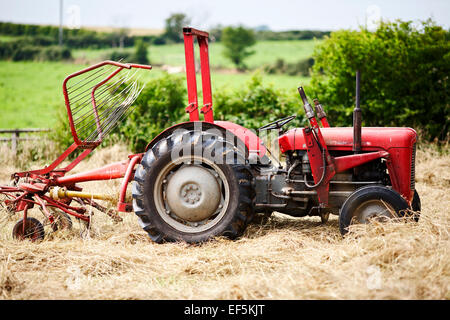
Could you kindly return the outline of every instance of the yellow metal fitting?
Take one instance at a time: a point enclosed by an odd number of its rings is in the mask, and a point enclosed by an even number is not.
[[[66,187],[53,187],[49,189],[49,195],[51,199],[57,200],[67,198],[86,198],[90,199],[107,200],[114,200],[117,198],[115,197],[110,195],[104,194],[96,194],[84,192],[74,191],[69,190],[68,191]]]

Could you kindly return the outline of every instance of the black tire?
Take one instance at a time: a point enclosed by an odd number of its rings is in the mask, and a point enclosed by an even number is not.
[[[23,231],[23,219],[20,220],[14,225],[12,233],[14,239],[22,240],[29,239],[33,242],[43,240],[45,235],[44,228],[42,224],[36,219],[31,217],[27,217],[25,224],[25,234]]]
[[[367,223],[370,218],[375,216],[379,216],[380,213],[375,214],[375,211],[371,216],[371,208],[367,208],[370,204],[374,204],[372,210],[383,208],[383,217],[392,217],[390,210],[395,211],[395,214],[400,217],[404,216],[409,208],[409,206],[405,199],[398,193],[396,191],[383,186],[366,186],[357,190],[346,199],[340,210],[339,217],[339,226],[341,234],[344,235],[348,232],[348,228],[351,224],[356,222],[361,223]]]
[[[182,241],[189,243],[196,243],[203,242],[218,236],[223,236],[233,239],[241,236],[253,216],[254,192],[252,175],[241,152],[230,143],[218,136],[204,132],[186,130],[183,134],[175,133],[155,144],[151,149],[147,151],[136,171],[132,189],[134,213],[138,216],[141,225],[153,241],[159,243],[163,242]],[[216,217],[210,227],[198,231],[191,225],[185,228],[179,227],[169,219],[178,219],[178,217],[170,218],[171,213],[166,215],[159,200],[153,196],[158,194],[161,187],[157,185],[157,181],[167,167],[173,165],[172,154],[173,150],[178,150],[181,158],[190,156],[194,150],[202,150],[201,160],[207,162],[216,167],[213,172],[220,171],[224,188],[225,184],[228,191],[227,203]],[[230,153],[232,153],[232,163],[212,164],[213,157],[226,157],[230,160]],[[174,169],[170,174],[176,173],[178,169]],[[224,192],[222,187],[221,191],[222,197]],[[202,161],[201,166],[206,165]],[[210,153],[210,157],[205,155]],[[182,167],[187,164],[183,163]],[[165,199],[163,195],[161,199]]]
[[[418,193],[415,189],[413,199],[411,205],[411,207],[414,212],[413,214],[414,214],[413,218],[415,222],[418,222],[420,217],[421,209],[421,201]]]

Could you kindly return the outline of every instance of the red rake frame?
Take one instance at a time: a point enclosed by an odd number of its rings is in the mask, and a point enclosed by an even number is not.
[[[114,100],[112,94],[120,89],[124,83],[133,78],[125,76],[117,81],[114,89],[112,86],[102,89],[102,100],[96,93],[102,86],[106,84],[124,69],[144,69],[149,70],[153,68],[148,65],[121,63],[113,61],[104,61],[74,73],[65,78],[63,82],[63,93],[71,131],[74,141],[58,158],[49,165],[41,169],[14,173],[12,177],[15,186],[0,186],[0,192],[5,198],[3,202],[8,211],[18,212],[24,211],[24,221],[26,221],[28,210],[35,205],[41,207],[42,211],[51,223],[55,222],[54,218],[47,208],[52,206],[89,223],[90,219],[86,214],[86,207],[74,207],[69,205],[66,198],[59,199],[45,194],[55,187],[71,192],[85,198],[82,202],[105,212],[109,210],[92,201],[93,196],[89,199],[89,194],[83,193],[81,188],[75,184],[79,182],[124,178],[121,187],[117,207],[118,211],[131,211],[131,204],[125,202],[126,189],[134,174],[134,167],[142,158],[143,154],[135,154],[129,155],[127,160],[111,164],[101,168],[69,176],[65,176],[101,143],[106,135],[125,114],[129,109],[132,103],[142,89],[136,86],[137,80],[120,91]],[[103,76],[106,72],[113,71],[103,79],[82,92],[86,98],[82,116],[86,118],[91,115],[92,123],[87,123],[95,130],[84,139],[80,135],[80,130],[77,126],[73,105],[68,86],[70,80],[92,71],[98,73],[104,66],[108,67],[89,82]],[[68,156],[80,149],[85,149],[73,161],[63,168],[57,168]],[[108,108],[99,113],[99,107],[102,108],[101,104],[105,104]],[[91,75],[75,84],[80,88],[82,81],[86,81]],[[102,123],[102,116],[108,121]],[[23,233],[25,233],[25,223],[23,223]],[[89,102],[92,108],[88,108]],[[107,93],[113,90],[113,93]]]

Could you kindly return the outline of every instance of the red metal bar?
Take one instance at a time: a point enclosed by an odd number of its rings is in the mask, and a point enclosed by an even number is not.
[[[321,123],[324,128],[329,128],[330,126],[325,116],[324,118],[322,118],[320,119]]]
[[[188,27],[184,27],[183,30],[184,33],[189,33],[195,35],[195,36],[204,37],[208,38],[209,37],[209,33],[204,31],[199,30],[194,28]]]
[[[44,213],[48,219],[49,219],[50,223],[54,223],[54,219],[53,215],[48,212],[48,210],[44,202],[39,196],[40,195],[35,194],[35,197],[37,201],[42,208],[44,212]]]
[[[138,68],[150,70],[152,69],[152,66],[148,65],[136,64],[129,64],[128,65],[132,67],[130,68]]]
[[[341,172],[361,165],[376,159],[384,157],[385,158],[389,156],[389,153],[385,151],[377,151],[379,152],[374,152],[359,154],[345,156],[339,157],[334,158],[334,162],[336,170],[336,172]]]
[[[60,202],[55,201],[52,199],[48,197],[44,196],[41,197],[46,200],[49,204],[62,210],[68,214],[69,214],[87,222],[91,219],[83,214],[76,213],[79,212],[83,212],[87,211],[83,208],[78,208],[69,206],[64,204]]]
[[[186,63],[186,72],[188,95],[188,105],[185,110],[189,115],[190,121],[199,121],[198,102],[197,90],[196,75],[195,66],[194,43],[194,39],[192,33],[188,32],[184,32],[185,59]]]
[[[105,180],[116,179],[120,178],[124,176],[128,167],[130,160],[118,162],[100,168],[68,176],[60,177],[55,179],[56,184],[61,185],[69,185],[80,182],[100,180]]]
[[[24,210],[23,219],[23,224],[22,229],[23,235],[25,235],[25,231],[27,216],[28,207],[28,203],[25,203],[23,210]]]
[[[208,38],[203,36],[201,38],[199,35],[198,40],[200,52],[201,69],[202,83],[202,87],[203,101],[204,107],[200,110],[204,115],[204,120],[207,122],[213,123],[214,121],[212,105],[212,98],[211,81],[209,60],[208,43]]]
[[[119,203],[118,201],[117,207],[118,211],[122,212],[126,212],[129,204],[125,203],[125,199],[127,187],[129,182],[132,178],[133,170],[136,163],[142,159],[142,154],[140,155],[134,156],[129,163],[121,186],[119,198]]]

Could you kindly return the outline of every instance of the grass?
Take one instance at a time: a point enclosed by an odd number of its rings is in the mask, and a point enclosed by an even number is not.
[[[40,243],[21,242],[11,239],[12,227],[21,214],[4,221],[0,228],[0,299],[249,299],[450,299],[450,211],[450,197],[449,150],[448,145],[442,154],[431,148],[419,148],[417,155],[416,186],[422,201],[421,219],[418,223],[390,223],[354,226],[348,237],[342,238],[339,232],[337,219],[334,215],[324,226],[317,217],[293,218],[276,213],[267,222],[250,225],[243,237],[235,241],[220,239],[196,246],[177,243],[159,245],[152,243],[138,224],[134,213],[122,214],[124,221],[116,224],[100,212],[95,212],[92,228],[88,236],[80,237],[81,227],[74,221],[73,231],[47,232],[46,240]],[[96,151],[91,158],[77,167],[77,172],[125,159],[128,153],[125,147],[116,145]],[[13,164],[13,156],[6,148],[0,151],[0,181],[7,182],[11,172],[17,169]],[[120,181],[84,183],[85,190],[115,194],[120,186]],[[31,214],[42,220],[42,214],[36,209]],[[40,167],[43,163],[33,163],[32,167]],[[5,218],[4,212],[0,212],[0,218]]]
[[[31,127],[44,128],[51,128],[57,121],[57,115],[60,110],[65,110],[62,88],[62,82],[66,76],[87,66],[88,65],[57,62],[22,62],[0,61],[0,128],[27,128]],[[225,89],[237,89],[252,77],[252,73],[223,73],[212,71],[212,84],[214,92]],[[271,83],[277,88],[294,90],[301,83],[309,82],[309,78],[283,75],[263,75],[264,83]],[[159,77],[164,71],[157,67],[145,74],[144,80]],[[201,90],[201,81],[199,75],[198,83]]]
[[[31,127],[46,128],[50,128],[55,124],[57,112],[59,108],[64,108],[64,100],[62,92],[62,81],[69,74],[74,72],[80,68],[80,66],[71,64],[50,62],[18,62],[0,61],[0,108],[1,112],[0,121],[0,128],[27,128]]]
[[[260,41],[250,48],[255,53],[246,60],[247,66],[251,69],[259,68],[265,64],[274,63],[276,59],[281,58],[288,62],[296,62],[311,57],[315,46],[323,40],[297,40],[295,41]],[[178,66],[184,65],[185,61],[184,50],[184,44],[157,45],[148,46],[148,56],[151,64]],[[219,42],[214,42],[209,44],[210,66],[217,68],[234,68],[234,66],[223,54],[224,46]],[[73,50],[74,59],[97,61],[104,59],[112,49],[89,50]],[[125,51],[132,52],[133,48],[126,48]],[[198,45],[195,49],[198,58]]]
[[[107,59],[108,54],[113,49],[102,49],[96,50],[82,49],[73,51],[74,63],[52,62],[22,62],[0,61],[0,127],[5,129],[34,127],[41,128],[51,128],[56,124],[59,111],[65,109],[62,91],[62,81],[68,75],[94,63]],[[241,73],[235,71],[233,65],[222,55],[223,47],[221,43],[210,43],[210,61],[212,69],[212,78],[213,93],[222,90],[241,88],[250,78],[255,70],[259,69],[265,64],[274,63],[277,58],[282,58],[287,62],[295,62],[310,57],[314,47],[321,40],[303,40],[299,41],[261,41],[251,48],[256,52],[247,61],[248,66],[252,71]],[[151,63],[155,65],[154,69],[145,75],[144,80],[160,76],[163,72],[159,65],[184,66],[184,44],[172,44],[174,45],[149,46],[149,55]],[[275,88],[294,91],[300,84],[304,85],[309,82],[309,78],[305,77],[282,75],[263,75],[263,81],[267,84],[272,84]],[[12,37],[2,36],[0,41],[8,41]],[[202,89],[198,77],[199,91]],[[134,49],[128,47],[128,52]]]

